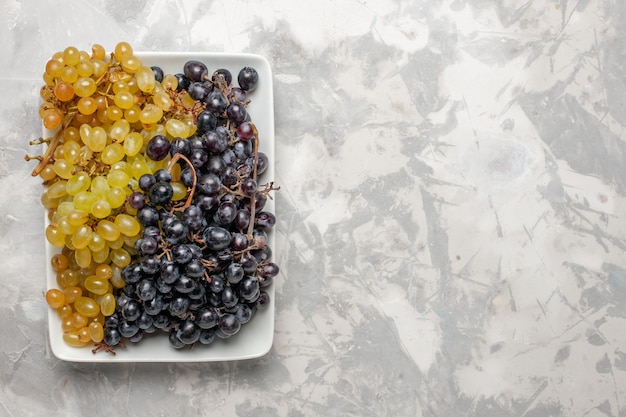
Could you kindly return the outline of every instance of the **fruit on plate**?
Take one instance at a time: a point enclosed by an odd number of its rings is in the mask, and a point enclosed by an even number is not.
[[[136,343],[154,332],[176,349],[235,336],[257,311],[269,305],[267,289],[279,271],[267,239],[276,221],[275,214],[263,209],[277,187],[261,181],[270,161],[259,149],[260,134],[246,108],[259,80],[256,69],[246,66],[235,75],[225,68],[210,70],[206,63],[189,59],[179,73],[167,74],[160,66],[145,66],[127,42],[119,42],[108,56],[102,46],[94,44],[90,53],[71,46],[54,54],[45,66],[39,115],[50,136],[30,143],[45,145],[43,155],[25,157],[38,162],[32,174],[41,178],[45,187],[40,200],[47,211],[45,238],[57,251],[50,261],[58,282],[45,293],[46,302],[61,317],[63,338],[71,347],[94,346],[93,350],[113,351],[117,345]]]

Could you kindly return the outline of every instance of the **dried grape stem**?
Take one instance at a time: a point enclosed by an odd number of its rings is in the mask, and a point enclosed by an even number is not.
[[[38,176],[44,168],[48,163],[52,157],[56,148],[61,140],[62,134],[65,128],[69,123],[65,123],[63,127],[58,130],[50,142],[46,151],[42,158],[40,160],[38,164],[34,169],[31,174],[34,177]]]
[[[254,225],[255,221],[256,197],[256,192],[254,192],[250,198],[250,222],[248,228],[248,239],[252,240]],[[254,130],[255,134],[254,147],[254,156],[253,175],[253,179],[256,183],[257,179],[257,172],[259,145],[258,132],[255,125],[253,125]]]
[[[191,169],[193,184],[186,201],[184,205],[179,210],[184,210],[191,205],[196,187],[197,182],[197,178],[194,166],[189,159],[180,153],[176,153],[172,158],[168,164],[167,171],[171,174],[174,166],[178,159],[182,159],[188,164]]]

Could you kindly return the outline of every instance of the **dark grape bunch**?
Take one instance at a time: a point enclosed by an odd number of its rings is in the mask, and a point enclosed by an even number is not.
[[[170,345],[177,349],[196,344],[211,344],[215,339],[232,337],[261,310],[267,308],[269,301],[268,288],[280,269],[272,260],[272,251],[268,244],[268,232],[276,223],[275,215],[263,209],[274,188],[273,184],[261,185],[259,181],[269,164],[267,155],[259,151],[258,133],[247,111],[247,95],[256,89],[258,75],[252,67],[243,68],[237,77],[239,88],[232,84],[232,74],[226,69],[219,69],[210,74],[205,64],[198,61],[187,61],[181,74],[176,74],[179,90],[185,89],[193,98],[203,104],[203,109],[197,116],[197,132],[190,137],[169,139],[161,135],[153,136],[146,145],[146,155],[157,162],[171,156],[169,167],[139,177],[137,190],[130,195],[127,203],[137,211],[137,218],[142,230],[134,248],[137,253],[132,262],[121,271],[125,286],[117,294],[115,312],[105,319],[103,347],[108,350],[123,343],[136,343],[153,333],[167,333]],[[176,182],[182,183],[187,189],[186,195],[177,197]],[[172,179],[175,166],[179,165],[180,178]],[[156,75],[164,73],[159,67],[152,67]]]

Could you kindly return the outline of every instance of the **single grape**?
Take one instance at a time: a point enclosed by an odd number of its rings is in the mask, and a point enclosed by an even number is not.
[[[255,90],[257,86],[258,80],[258,74],[255,68],[249,67],[245,67],[240,70],[237,79],[240,87],[247,92],[251,92]]]

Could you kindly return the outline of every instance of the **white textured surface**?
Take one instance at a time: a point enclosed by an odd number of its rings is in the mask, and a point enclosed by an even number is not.
[[[0,249],[3,255],[0,284],[0,416],[148,415],[298,416],[626,416],[626,168],[625,4],[620,0],[540,1],[513,0],[383,1],[248,2],[244,1],[68,1],[63,4],[9,0],[0,8],[1,67],[0,134]],[[71,364],[54,359],[46,339],[45,263],[39,181],[29,176],[33,165],[22,162],[30,139],[39,136],[38,93],[43,66],[50,54],[71,44],[86,50],[96,41],[110,49],[120,40],[129,40],[138,51],[250,52],[266,56],[274,72],[278,230],[275,238],[281,271],[276,283],[275,344],[268,355],[251,361],[201,364]]]

